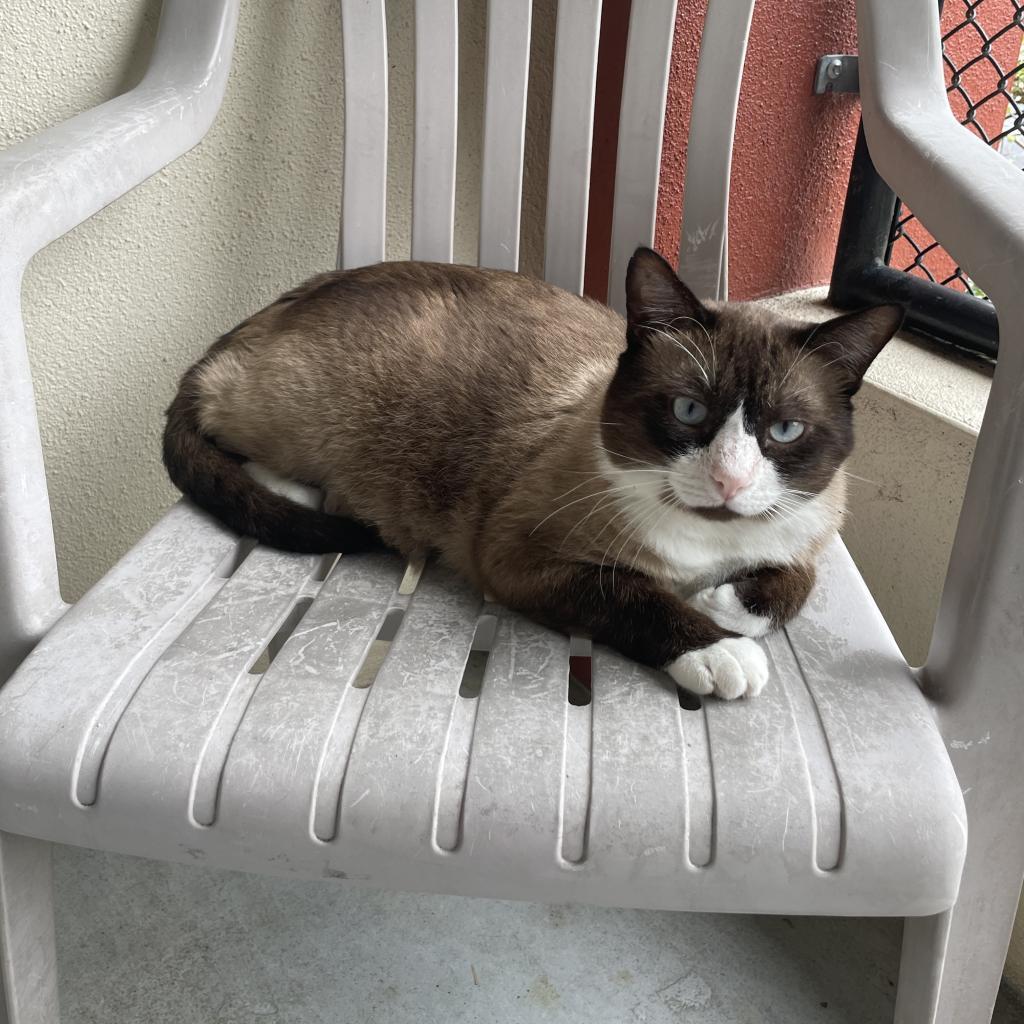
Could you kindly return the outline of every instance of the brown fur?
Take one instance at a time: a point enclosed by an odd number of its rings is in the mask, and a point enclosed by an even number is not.
[[[786,324],[747,308],[704,308],[686,292],[671,294],[668,313],[635,308],[664,274],[638,253],[627,346],[627,322],[602,305],[519,275],[468,267],[402,262],[320,275],[287,294],[227,334],[187,373],[169,414],[164,457],[173,478],[185,492],[236,528],[274,545],[309,550],[360,550],[379,541],[410,556],[435,551],[482,590],[558,629],[583,631],[655,666],[729,635],[670,591],[672,568],[623,526],[614,505],[607,503],[599,444],[625,459],[662,460],[682,444],[669,404],[693,370],[651,324],[686,307],[697,315],[714,340],[724,389],[792,392],[794,411],[818,424],[820,445],[791,470],[808,493],[828,486],[852,439],[828,425],[852,392],[840,366],[823,376],[821,353],[799,362],[798,344],[813,326]],[[748,580],[751,605],[781,623],[798,609],[810,586],[806,569],[786,570]],[[298,508],[247,478],[239,460],[256,460],[277,474],[323,489],[325,512],[295,513],[291,544],[287,512]],[[707,348],[703,333],[682,324],[688,343]]]
[[[734,581],[737,594],[747,611],[767,618],[773,626],[778,627],[786,623],[799,612],[813,588],[816,574],[813,564],[807,563],[783,567],[773,566],[759,569],[753,575]]]

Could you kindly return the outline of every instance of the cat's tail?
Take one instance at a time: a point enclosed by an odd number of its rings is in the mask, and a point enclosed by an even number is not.
[[[271,490],[251,477],[242,464],[244,460],[221,449],[202,429],[199,415],[201,400],[199,386],[200,362],[183,376],[177,395],[168,409],[163,441],[163,461],[173,483],[200,508],[210,513],[237,533],[255,538],[259,543],[285,550],[303,553],[354,553],[385,547],[376,529],[357,521],[311,509]]]

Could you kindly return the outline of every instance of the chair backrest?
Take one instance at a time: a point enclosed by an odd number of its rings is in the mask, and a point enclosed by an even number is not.
[[[708,298],[725,298],[727,285],[727,209],[733,132],[753,0],[711,0],[704,27],[689,136],[680,267],[693,288]],[[558,0],[546,204],[544,277],[576,293],[583,290],[601,0]],[[677,0],[634,0],[631,7],[619,123],[608,294],[611,305],[623,309],[625,267],[636,245],[654,243],[665,112]],[[351,267],[379,261],[385,254],[387,201],[388,63],[384,0],[341,0],[345,69],[345,161],[339,266]],[[531,27],[531,0],[489,0],[488,9],[478,263],[487,267],[518,270]],[[453,252],[458,96],[457,0],[416,0],[415,124],[412,202],[412,258],[451,261]]]

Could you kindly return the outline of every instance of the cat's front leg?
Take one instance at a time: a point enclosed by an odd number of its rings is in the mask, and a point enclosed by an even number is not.
[[[780,567],[765,567],[734,581],[701,590],[689,600],[691,606],[705,615],[723,629],[749,637],[760,637],[790,621],[799,611],[805,602],[813,586],[815,578],[814,567],[807,565],[793,565]]]
[[[488,572],[488,587],[502,602],[566,633],[581,632],[644,664],[666,671],[679,686],[699,694],[713,694],[726,699],[757,695],[768,680],[767,656],[755,641],[725,629],[641,572],[586,563],[549,563],[527,570],[521,561],[504,567],[505,573]]]

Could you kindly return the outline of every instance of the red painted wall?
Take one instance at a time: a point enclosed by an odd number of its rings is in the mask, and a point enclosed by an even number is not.
[[[603,302],[607,296],[607,281],[610,256],[613,198],[617,153],[618,127],[631,5],[630,0],[605,0],[602,6],[599,43],[595,101],[584,283],[584,293]]]
[[[857,97],[848,95],[813,96],[810,89],[817,59],[826,52],[857,52],[853,0],[760,0],[755,7],[737,121],[730,203],[729,277],[731,299],[745,299],[827,282],[830,275],[859,114]],[[670,77],[656,238],[656,246],[669,258],[677,257],[685,170],[685,147],[706,0],[679,0]]]
[[[856,53],[855,0],[760,0],[755,6],[738,112],[731,181],[729,269],[730,298],[747,299],[829,281],[859,116],[859,99],[854,95],[813,96],[810,88],[817,61],[824,53]],[[605,298],[618,111],[630,0],[605,0],[598,72],[594,152],[588,232],[586,293]],[[706,0],[679,0],[669,84],[655,245],[667,258],[677,259],[685,174],[685,150]],[[990,37],[1013,20],[1014,0],[989,0],[974,7],[977,22]],[[983,58],[963,74],[963,85],[976,102],[997,87],[999,75]],[[981,39],[973,27],[967,25],[946,42],[947,54],[960,67],[979,52]],[[1014,68],[1022,39],[1019,29],[995,38],[991,55],[1005,69]],[[989,136],[998,132],[1006,107],[1000,100],[991,100],[979,110],[977,121]],[[947,0],[943,13],[943,33],[965,18],[965,0]],[[942,250],[929,255],[929,267],[940,280],[952,272],[954,264]],[[913,255],[910,246],[902,241],[895,246],[891,265],[908,266]],[[934,240],[916,220],[912,235],[922,248]],[[962,118],[967,104],[954,94],[953,111]]]

